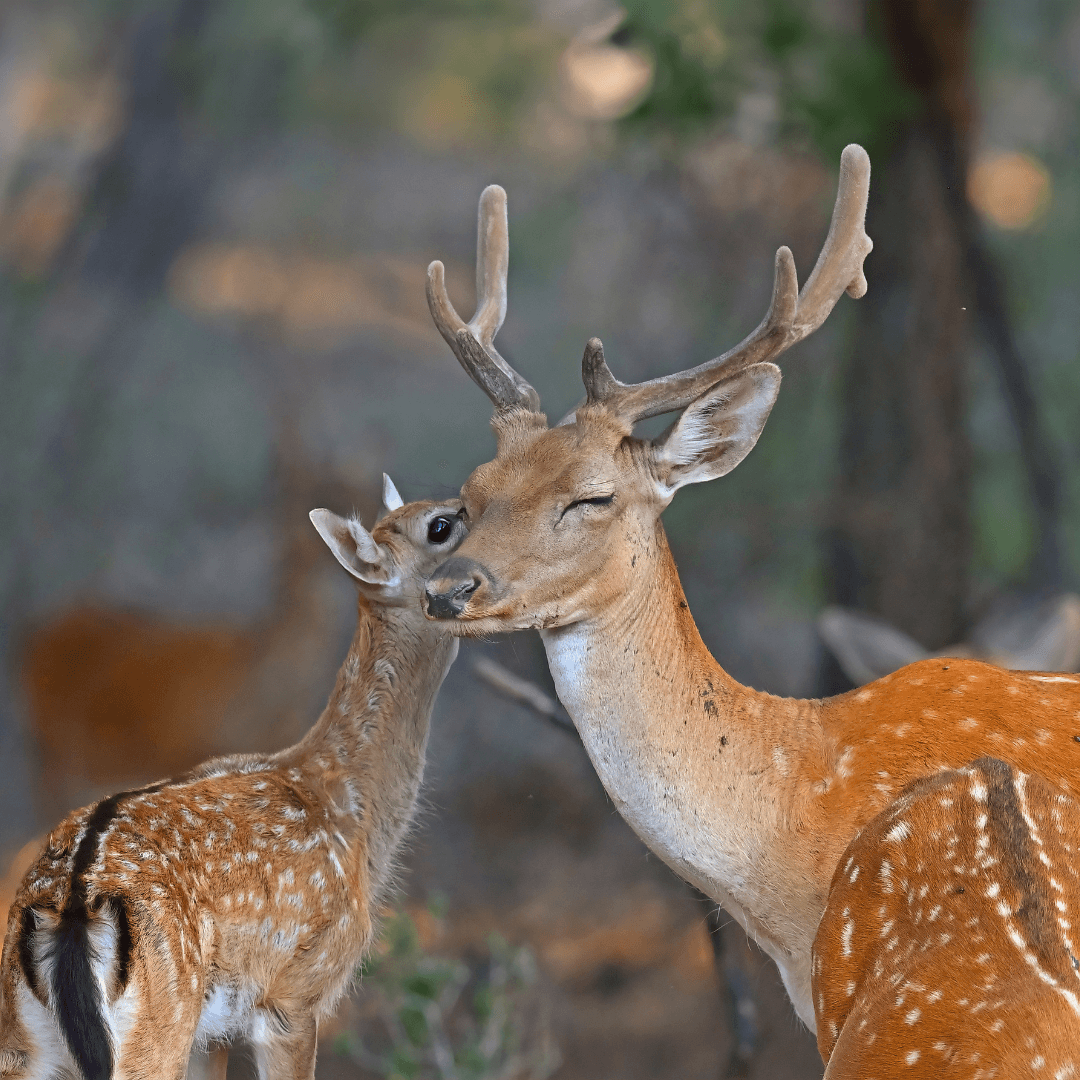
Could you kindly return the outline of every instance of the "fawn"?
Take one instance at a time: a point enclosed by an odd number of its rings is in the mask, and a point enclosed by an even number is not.
[[[466,536],[458,501],[403,504],[392,483],[384,477],[384,502],[390,512],[370,531],[325,510],[312,510],[311,519],[337,559],[359,583],[358,626],[327,706],[316,724],[297,745],[272,755],[245,754],[213,759],[180,778],[113,795],[70,815],[48,836],[44,851],[27,874],[10,911],[0,974],[0,1076],[7,1078],[185,1078],[192,1047],[212,1046],[211,1074],[224,1078],[229,1039],[251,1042],[260,1078],[312,1078],[318,1021],[333,1010],[372,938],[374,913],[391,884],[393,861],[416,805],[433,702],[459,648],[448,629],[425,620],[420,608],[424,577]]]

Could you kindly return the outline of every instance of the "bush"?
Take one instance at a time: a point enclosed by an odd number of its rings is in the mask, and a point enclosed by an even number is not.
[[[528,948],[511,946],[497,933],[487,935],[487,955],[471,963],[424,952],[415,921],[403,910],[390,917],[384,925],[379,945],[360,971],[366,1018],[362,1032],[342,1034],[335,1044],[335,1050],[387,1080],[546,1080],[561,1062],[550,1035],[536,986],[537,971],[534,958]]]

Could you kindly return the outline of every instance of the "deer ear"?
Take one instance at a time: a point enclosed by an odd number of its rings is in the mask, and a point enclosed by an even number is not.
[[[662,497],[669,499],[681,486],[711,480],[724,475],[736,467],[756,444],[778,393],[781,375],[778,367],[767,362],[752,366],[717,385],[690,404],[670,430],[654,442],[652,453]]]
[[[393,564],[389,552],[380,547],[357,519],[344,519],[326,509],[314,509],[309,516],[315,527],[341,565],[353,576],[363,582],[376,585],[387,584],[392,578]]]
[[[396,487],[390,477],[385,473],[383,473],[383,487],[382,492],[383,504],[387,511],[392,511],[404,506],[404,502]]]
[[[932,654],[903,632],[884,621],[867,614],[836,606],[831,606],[824,609],[818,618],[817,625],[821,637],[836,659],[844,673],[855,686],[863,686],[912,663],[928,658]]]

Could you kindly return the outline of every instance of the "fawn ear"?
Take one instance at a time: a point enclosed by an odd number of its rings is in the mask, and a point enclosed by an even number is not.
[[[776,399],[781,378],[779,368],[769,363],[759,363],[717,385],[690,404],[670,430],[654,442],[652,452],[661,496],[668,499],[683,485],[711,480],[726,474],[736,467],[755,445]]]
[[[383,472],[383,486],[382,491],[383,505],[387,511],[392,511],[397,509],[404,505],[404,502],[396,487],[389,476]]]
[[[393,562],[389,552],[378,545],[357,519],[344,519],[326,509],[314,509],[309,516],[315,527],[341,565],[353,576],[363,582],[375,585],[387,584],[391,580],[393,572]]]

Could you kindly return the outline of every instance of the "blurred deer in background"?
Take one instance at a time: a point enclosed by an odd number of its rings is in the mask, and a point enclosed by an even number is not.
[[[1072,672],[1080,668],[1080,595],[1066,593],[1051,599],[1021,604],[987,616],[974,626],[968,641],[931,652],[903,632],[884,621],[864,613],[836,606],[826,608],[818,618],[819,633],[854,686],[861,686],[918,660],[948,656],[980,659],[1009,669]]]
[[[344,486],[321,480],[297,449],[298,442],[287,421],[277,441],[280,494],[273,518],[281,546],[279,582],[272,606],[253,626],[185,620],[163,614],[140,613],[95,603],[70,608],[31,625],[23,638],[21,664],[30,728],[41,769],[35,780],[43,819],[53,821],[77,806],[119,786],[137,786],[156,776],[179,774],[211,756],[258,744],[276,749],[297,737],[331,674],[339,627],[326,617],[328,577],[323,550],[305,517],[313,501],[346,500]]]
[[[814,945],[814,992],[820,1053],[827,1064],[825,1080],[901,1075],[917,1079],[954,1075],[1003,1080],[1018,1076],[1075,1077],[1080,1074],[1080,958],[1080,927],[1073,927],[1080,909],[1080,804],[1040,777],[1021,772],[999,760],[983,757],[967,767],[918,780],[856,835],[838,865]]]
[[[968,660],[926,660],[858,691],[827,700],[780,699],[737,684],[709,654],[692,620],[659,516],[681,486],[726,475],[753,449],[779,390],[780,371],[768,361],[819,327],[844,291],[859,297],[866,288],[861,265],[871,246],[863,228],[870,164],[861,147],[849,146],[842,154],[838,194],[829,233],[815,268],[799,293],[789,250],[777,253],[772,303],[760,327],[729,353],[694,369],[631,386],[614,379],[596,338],[587,344],[582,365],[587,400],[557,426],[549,429],[535,390],[500,357],[492,343],[504,316],[508,240],[504,192],[488,187],[480,203],[477,313],[467,326],[446,299],[440,263],[429,267],[429,300],[436,323],[458,359],[495,405],[496,458],[476,469],[461,490],[471,532],[453,557],[435,571],[427,585],[427,612],[465,636],[539,628],[558,693],[614,803],[645,843],[679,874],[724,907],[774,960],[802,1020],[814,1027],[810,951],[840,855],[857,831],[912,780],[942,767],[960,767],[979,755],[996,754],[1067,789],[1080,790],[1079,677],[1017,674]],[[653,441],[633,437],[636,422],[668,411],[680,414],[673,427]]]
[[[371,531],[322,509],[310,513],[317,530],[360,587],[357,630],[329,701],[319,721],[298,744],[275,755],[247,754],[211,760],[184,777],[113,795],[70,816],[48,837],[45,850],[27,875],[9,915],[0,980],[0,1077],[71,1075],[97,1080],[119,1075],[183,1079],[192,1047],[219,1044],[209,1059],[212,1076],[224,1078],[228,1040],[241,1037],[253,1043],[260,1078],[313,1077],[318,1020],[332,1012],[372,939],[374,913],[391,882],[394,857],[412,816],[422,776],[431,709],[459,647],[446,626],[425,620],[420,608],[424,578],[466,535],[459,502],[403,504],[387,477],[383,496],[390,511]]]

